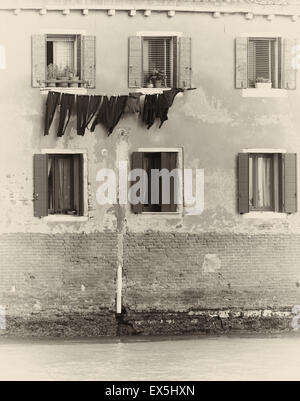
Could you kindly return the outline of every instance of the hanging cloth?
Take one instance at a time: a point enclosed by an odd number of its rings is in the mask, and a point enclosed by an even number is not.
[[[49,135],[49,131],[53,121],[55,113],[61,97],[60,93],[56,92],[49,92],[47,99],[46,106],[46,110],[45,127],[44,136]]]
[[[77,135],[84,136],[87,124],[88,112],[90,100],[90,97],[85,95],[80,95],[78,96],[77,97]]]
[[[63,94],[62,97],[61,103],[60,118],[58,131],[57,136],[61,138],[64,134],[69,123],[74,105],[75,101],[75,95],[69,94]]]
[[[156,118],[157,112],[157,107],[158,97],[155,93],[154,95],[146,95],[144,105],[143,113],[142,118],[143,122],[147,125],[147,129],[150,129],[154,123]]]
[[[90,98],[88,110],[87,115],[87,120],[86,127],[87,129],[89,125],[95,116],[101,104],[102,100],[102,96],[91,96]]]
[[[103,97],[103,101],[98,113],[91,128],[91,131],[94,132],[97,125],[101,123],[108,131],[108,135],[111,135],[114,129],[119,122],[124,111],[126,103],[128,96],[112,96],[109,100],[107,96]]]
[[[164,123],[164,122],[168,120],[168,116],[169,108],[172,107],[174,100],[178,93],[185,91],[182,89],[172,89],[167,91],[166,92],[165,90],[163,94],[158,95],[157,106],[157,117],[160,118],[161,123],[159,127],[160,129]]]
[[[141,99],[142,93],[130,93],[127,99],[124,111],[124,113],[140,113],[141,111]]]

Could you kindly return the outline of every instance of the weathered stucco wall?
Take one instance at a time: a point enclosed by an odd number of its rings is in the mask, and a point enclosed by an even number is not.
[[[199,307],[204,308],[291,308],[300,296],[297,273],[298,260],[293,253],[300,243],[298,236],[289,237],[300,232],[300,213],[275,219],[249,219],[237,213],[237,154],[244,148],[279,148],[295,153],[300,153],[299,125],[300,82],[298,73],[298,90],[288,92],[288,98],[243,98],[241,91],[234,88],[235,70],[234,39],[242,33],[300,37],[300,25],[285,17],[278,17],[271,23],[261,16],[249,21],[240,15],[227,15],[215,20],[210,14],[190,13],[177,13],[174,18],[168,18],[165,13],[154,12],[149,19],[138,13],[133,19],[121,11],[113,18],[102,12],[90,11],[88,17],[74,11],[67,17],[54,11],[42,16],[33,11],[24,11],[16,17],[10,11],[0,11],[0,44],[6,48],[6,69],[0,71],[1,90],[0,95],[0,186],[1,302],[5,304],[14,316],[21,316],[24,311],[30,314],[37,302],[42,304],[41,318],[71,305],[72,312],[82,310],[87,303],[94,311],[102,307],[109,311],[114,309],[116,272],[121,250],[114,235],[124,227],[124,306],[130,310],[186,311]],[[97,89],[90,94],[128,94],[128,37],[139,31],[174,31],[192,37],[193,71],[193,85],[198,89],[177,97],[169,114],[169,121],[160,129],[156,126],[148,131],[135,116],[125,116],[112,136],[108,137],[104,129],[98,126],[94,134],[89,132],[83,137],[76,136],[76,119],[74,115],[65,136],[60,139],[55,136],[56,119],[48,138],[43,136],[43,126],[46,97],[39,90],[31,88],[31,35],[50,29],[81,30],[97,37]],[[121,208],[96,205],[96,174],[100,168],[116,168],[119,160],[129,159],[132,152],[144,147],[184,147],[185,168],[205,168],[205,212],[200,216],[147,216],[133,215],[129,207]],[[33,217],[33,155],[49,148],[56,149],[88,149],[89,221],[78,223],[52,223]],[[41,238],[40,249],[46,260],[52,251],[43,252],[47,247],[47,238],[61,238],[84,235],[86,248],[90,250],[87,238],[97,238],[98,247],[87,253],[85,262],[80,258],[80,270],[73,278],[74,292],[71,304],[66,287],[70,280],[59,278],[60,295],[67,297],[65,301],[58,297],[55,302],[49,301],[51,291],[49,283],[55,275],[58,259],[42,261],[37,247],[30,246],[30,238]],[[41,282],[32,296],[30,280],[25,278],[38,271]],[[172,258],[170,236],[174,237],[178,246],[177,251],[186,258]],[[206,259],[208,265],[218,266],[218,273],[202,274]],[[94,271],[96,279],[87,295],[91,282],[84,277],[84,270]],[[63,262],[58,264],[64,271],[72,268],[69,257],[64,257]],[[270,252],[267,259],[263,254],[270,248],[276,251],[282,242],[282,253]],[[186,235],[198,236],[200,242],[186,241]],[[169,274],[174,277],[172,292],[168,290]],[[103,252],[103,236],[109,235]],[[106,267],[107,259],[111,259],[110,270]],[[277,304],[271,300],[279,293]],[[256,275],[263,271],[258,284]],[[146,233],[152,231],[150,243]],[[155,287],[161,295],[156,299]],[[73,246],[72,253],[77,254],[77,249]],[[43,268],[51,276],[43,275]],[[80,291],[83,284],[87,293]],[[21,297],[22,302],[16,302],[16,297]],[[289,288],[292,295],[284,293]],[[153,257],[162,253],[163,258]],[[292,249],[288,244],[292,237]],[[21,306],[14,309],[14,303]],[[249,256],[246,262],[243,255]]]

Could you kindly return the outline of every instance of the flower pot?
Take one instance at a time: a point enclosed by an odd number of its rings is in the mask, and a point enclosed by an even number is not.
[[[154,83],[154,87],[157,88],[161,88],[162,86],[162,81],[160,80],[156,80]]]
[[[58,83],[58,86],[61,87],[68,87],[68,77],[62,77],[58,79],[61,81],[63,82]]]
[[[256,88],[259,89],[263,90],[267,90],[272,88],[272,84],[271,82],[265,83],[257,82],[256,84]]]
[[[69,83],[69,87],[74,88],[78,88],[79,86],[79,82],[75,82],[78,81],[79,81],[79,77],[73,77],[69,79],[73,82]]]
[[[56,79],[50,79],[49,81],[48,79],[47,86],[47,87],[54,88],[52,87],[56,87]]]
[[[155,86],[151,83],[148,83],[147,86],[147,88],[152,88]]]

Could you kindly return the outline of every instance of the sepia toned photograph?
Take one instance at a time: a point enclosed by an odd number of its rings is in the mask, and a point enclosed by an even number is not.
[[[299,207],[300,93],[300,0],[0,0],[0,382],[91,381],[99,383],[100,397],[125,400],[178,397],[197,399],[204,393],[200,383],[207,381],[300,381],[300,211]]]

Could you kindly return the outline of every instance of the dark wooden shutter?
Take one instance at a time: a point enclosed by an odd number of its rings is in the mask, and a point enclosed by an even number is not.
[[[161,167],[162,169],[166,169],[171,172],[175,169],[177,168],[177,159],[178,155],[177,153],[169,152],[163,152],[161,155]],[[161,206],[161,211],[164,212],[176,212],[177,210],[177,204],[175,204],[175,182],[173,178],[171,178],[170,185],[170,204],[164,205],[163,203]]]
[[[40,155],[36,154],[38,155],[34,155],[34,217],[43,217],[48,215],[48,155]]]
[[[133,152],[132,157],[132,170],[139,169],[143,169],[144,167],[144,153],[142,152]],[[143,211],[143,204],[141,203],[136,204],[138,205],[132,205],[132,211],[137,214],[141,214]],[[132,185],[136,184],[138,181],[139,180],[132,182]]]
[[[82,36],[82,71],[83,79],[86,83],[86,87],[92,89],[96,88],[96,36]]]
[[[284,39],[283,44],[283,88],[286,89],[292,90],[296,89],[297,85],[297,71],[293,64],[293,59],[295,56],[295,52],[294,54],[293,49],[297,44],[297,40],[295,39]]]
[[[83,155],[74,155],[73,160],[73,167],[74,195],[74,208],[79,216],[83,216],[84,212],[84,208],[83,189]]]
[[[32,87],[39,88],[45,86],[46,76],[46,61],[47,57],[46,52],[46,35],[33,35],[32,38]]]
[[[241,214],[248,213],[249,211],[249,154],[245,153],[241,153],[238,157],[238,197],[239,197],[238,201],[238,205],[239,213]]]
[[[287,213],[293,213],[297,212],[298,207],[297,196],[297,154],[283,154],[283,176],[284,184],[283,182],[284,194],[284,206],[283,210]]]
[[[179,41],[179,69],[178,88],[190,88],[192,85],[192,41],[190,37],[182,37]]]
[[[236,88],[238,89],[247,88],[248,86],[248,38],[246,37],[238,37],[240,38],[236,38]]]
[[[142,38],[137,36],[129,37],[129,88],[142,88]]]

